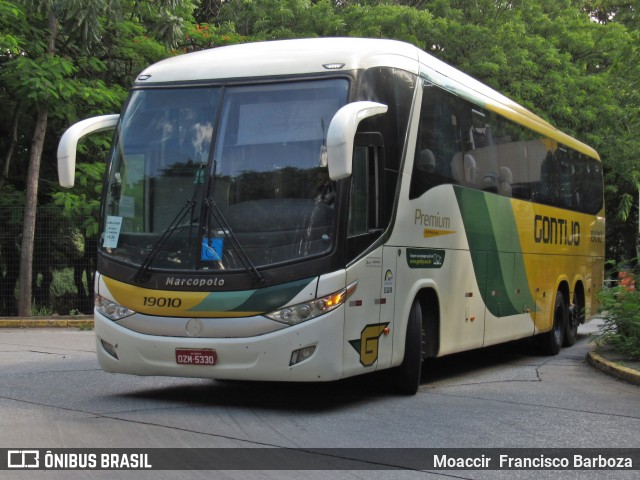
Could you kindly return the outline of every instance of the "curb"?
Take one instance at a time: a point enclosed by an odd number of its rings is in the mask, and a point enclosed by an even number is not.
[[[593,367],[609,375],[626,381],[635,385],[640,386],[640,372],[637,371],[606,359],[600,355],[594,352],[589,352],[587,356],[587,362]]]
[[[94,328],[94,321],[92,316],[81,316],[79,317],[62,317],[54,319],[50,318],[46,318],[46,319],[34,317],[26,318],[0,318],[0,328],[73,328],[90,329]]]

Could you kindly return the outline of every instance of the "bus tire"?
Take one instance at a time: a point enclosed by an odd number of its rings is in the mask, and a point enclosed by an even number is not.
[[[424,330],[422,324],[422,310],[419,300],[415,299],[409,315],[405,340],[405,349],[404,358],[402,364],[394,370],[395,387],[398,392],[405,395],[414,395],[419,388],[422,369],[423,357],[423,344]]]
[[[577,292],[574,296],[574,302],[569,307],[564,342],[564,346],[571,346],[575,344],[577,339],[577,332],[579,324],[582,323],[582,318],[584,306],[579,294]]]
[[[553,324],[551,330],[538,336],[538,340],[537,344],[539,352],[545,355],[554,355],[558,354],[564,342],[568,319],[568,310],[566,306],[562,292],[559,289],[556,294],[553,312]]]

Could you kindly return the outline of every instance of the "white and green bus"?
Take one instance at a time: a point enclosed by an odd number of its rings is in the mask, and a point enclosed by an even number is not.
[[[182,55],[159,62],[139,74],[121,114],[97,117],[74,124],[61,139],[58,153],[60,184],[73,186],[77,141],[90,132],[116,128],[104,185],[96,283],[95,329],[99,362],[106,371],[132,374],[277,381],[328,381],[386,369],[401,393],[416,393],[424,359],[530,337],[546,355],[576,341],[577,328],[595,308],[595,292],[602,286],[605,226],[601,161],[596,152],[502,95],[411,45],[395,41],[348,38],[321,38],[243,44]]]

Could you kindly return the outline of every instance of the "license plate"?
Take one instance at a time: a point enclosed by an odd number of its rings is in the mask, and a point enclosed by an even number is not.
[[[217,362],[217,354],[215,350],[211,349],[176,349],[176,360],[177,364],[186,365],[214,366]]]

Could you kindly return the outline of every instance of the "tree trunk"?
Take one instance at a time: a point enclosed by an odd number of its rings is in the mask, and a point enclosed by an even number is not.
[[[37,201],[40,166],[48,118],[48,105],[44,103],[38,107],[36,123],[32,140],[26,184],[24,217],[21,244],[20,267],[20,293],[18,301],[18,316],[30,316],[32,304],[32,277]],[[48,55],[55,56],[55,41],[57,34],[57,20],[55,9],[51,9],[48,18],[49,29],[48,48]]]
[[[48,106],[42,106],[38,110],[34,134],[32,140],[26,186],[23,231],[21,244],[20,267],[20,293],[18,303],[18,316],[30,316],[32,304],[32,283],[33,249],[34,245],[39,174],[42,153],[46,131],[48,116]]]

